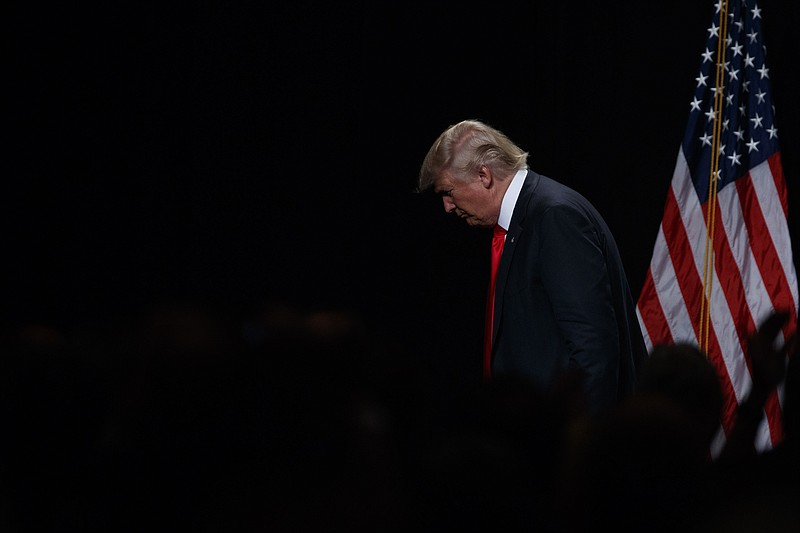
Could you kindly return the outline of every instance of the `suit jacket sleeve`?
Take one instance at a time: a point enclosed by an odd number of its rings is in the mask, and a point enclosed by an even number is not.
[[[614,405],[617,397],[617,385],[620,348],[615,314],[614,297],[605,255],[607,237],[589,213],[578,205],[567,203],[550,206],[539,220],[541,241],[541,270],[542,282],[552,304],[552,311],[560,333],[570,351],[569,367],[583,373],[586,400],[593,411],[604,410]]]

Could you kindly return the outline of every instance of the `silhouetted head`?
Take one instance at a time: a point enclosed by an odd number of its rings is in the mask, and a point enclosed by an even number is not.
[[[687,343],[657,345],[641,368],[637,385],[637,395],[656,394],[665,396],[680,406],[689,417],[696,435],[702,440],[701,445],[708,446],[719,429],[723,404],[723,398],[719,377],[714,366],[697,346]]]

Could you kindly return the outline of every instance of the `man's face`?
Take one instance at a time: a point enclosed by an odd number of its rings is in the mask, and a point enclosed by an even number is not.
[[[445,211],[449,213],[454,213],[471,226],[482,227],[491,227],[497,222],[498,214],[493,206],[493,195],[491,189],[487,188],[486,183],[477,172],[468,182],[458,181],[446,170],[434,183],[434,190],[442,199]]]

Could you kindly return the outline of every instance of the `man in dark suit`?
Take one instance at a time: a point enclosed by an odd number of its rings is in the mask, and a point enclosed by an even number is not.
[[[525,377],[544,390],[549,390],[562,378],[573,373],[581,377],[583,398],[590,414],[605,414],[633,390],[638,365],[647,355],[633,299],[614,238],[600,214],[583,196],[562,184],[528,169],[526,153],[498,130],[476,120],[466,120],[447,128],[432,145],[421,167],[418,186],[420,191],[432,189],[442,198],[446,212],[456,214],[471,226],[506,229],[505,241],[497,269],[493,313],[485,369],[486,378],[507,374]]]

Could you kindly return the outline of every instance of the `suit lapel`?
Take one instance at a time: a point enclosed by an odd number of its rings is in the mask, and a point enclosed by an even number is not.
[[[534,196],[534,192],[540,180],[540,175],[529,170],[519,194],[511,219],[498,269],[495,288],[495,294],[493,328],[493,343],[503,316],[502,312],[505,290],[509,272],[517,244],[525,229],[525,220],[529,211],[528,207]]]

